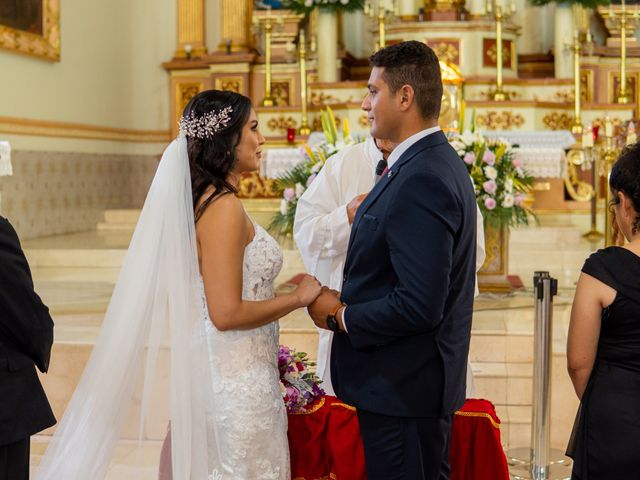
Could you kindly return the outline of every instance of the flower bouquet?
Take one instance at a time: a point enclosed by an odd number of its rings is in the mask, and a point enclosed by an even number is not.
[[[347,146],[358,142],[350,134],[348,119],[343,120],[343,134],[338,133],[334,114],[328,106],[326,111],[321,111],[321,120],[325,141],[314,150],[307,145],[303,146],[306,160],[292,168],[276,179],[275,190],[282,192],[282,198],[280,204],[280,211],[275,214],[268,228],[273,233],[279,236],[290,236],[293,232],[293,226],[298,200],[315,179],[318,173],[324,165],[327,159]]]
[[[527,192],[529,192],[533,183],[533,178],[523,167],[520,160],[514,155],[517,146],[513,146],[503,139],[489,139],[485,137],[478,131],[466,131],[461,135],[457,135],[450,142],[465,163],[474,184],[477,201],[485,222],[498,226],[504,225],[508,226],[527,225],[529,221],[529,215],[533,216],[533,212],[523,204]]]
[[[326,394],[319,385],[322,381],[308,369],[316,364],[309,361],[307,354],[303,352],[296,352],[295,350],[280,344],[278,355],[278,365],[280,376],[280,384],[286,408],[288,413],[303,413],[317,400]]]

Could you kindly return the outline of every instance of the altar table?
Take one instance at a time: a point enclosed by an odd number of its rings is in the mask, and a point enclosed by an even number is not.
[[[359,427],[355,408],[341,402],[335,397],[327,396],[322,399],[306,414],[289,414],[289,440],[293,480],[366,480],[364,452],[360,436]],[[500,442],[500,422],[490,401],[479,399],[468,399],[463,407],[455,413],[452,424],[450,459],[451,467],[451,480],[509,480],[508,468],[505,455]]]

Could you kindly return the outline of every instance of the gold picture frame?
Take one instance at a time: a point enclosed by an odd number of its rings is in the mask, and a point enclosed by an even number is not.
[[[22,0],[15,3],[16,7],[12,9],[10,5],[6,7],[6,11],[0,13],[0,48],[53,61],[60,61],[60,0]]]

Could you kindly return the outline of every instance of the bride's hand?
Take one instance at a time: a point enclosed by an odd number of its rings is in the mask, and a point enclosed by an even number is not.
[[[321,293],[322,287],[319,281],[314,277],[306,274],[293,293],[295,295],[298,297],[301,306],[305,307],[312,303]]]

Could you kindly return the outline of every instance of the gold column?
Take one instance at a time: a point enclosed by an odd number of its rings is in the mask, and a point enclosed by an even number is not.
[[[253,14],[253,1],[239,0],[221,0],[221,43],[218,50],[225,50],[229,44],[232,52],[246,52],[250,50],[251,44],[251,22]]]
[[[583,127],[581,121],[581,101],[580,68],[580,46],[578,30],[576,29],[574,32],[573,51],[574,55],[574,120],[571,130],[574,135],[579,136],[583,134]]]
[[[302,110],[301,119],[301,126],[298,132],[301,135],[309,135],[311,131],[308,125],[307,106],[307,85],[306,54],[306,43],[305,32],[301,28],[299,36],[299,57],[300,67],[301,99]]]
[[[198,57],[206,54],[205,35],[204,4],[204,0],[178,0],[178,43],[175,57],[180,58],[185,58]]]
[[[621,41],[620,81],[619,88],[615,103],[626,104],[630,103],[630,97],[627,86],[626,67],[626,61],[627,57],[626,52],[626,44],[627,20],[624,0],[622,3],[622,11],[620,19]]]

